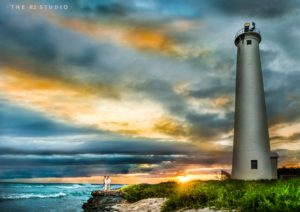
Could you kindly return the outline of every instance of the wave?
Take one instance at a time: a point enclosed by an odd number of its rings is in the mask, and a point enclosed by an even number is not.
[[[55,186],[55,188],[68,189],[80,188],[85,187],[79,184],[75,184],[73,185],[63,185]]]
[[[18,188],[41,188],[46,186],[44,185],[27,185],[21,184],[18,184],[14,185],[10,185],[6,186],[5,185],[3,186],[3,185],[0,187],[5,187]]]
[[[38,198],[57,198],[66,196],[66,194],[62,192],[58,192],[60,193],[48,194],[35,194],[31,193],[27,194],[16,194],[2,195],[1,194],[0,199],[21,199]]]

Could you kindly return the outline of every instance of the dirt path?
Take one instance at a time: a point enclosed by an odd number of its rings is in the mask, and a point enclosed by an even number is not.
[[[163,204],[166,200],[166,198],[147,198],[149,199],[144,199],[134,203],[125,203],[117,204],[111,207],[117,211],[124,212],[160,212],[160,209]],[[216,212],[216,210],[211,210],[207,208],[203,209],[201,209],[195,210],[196,209],[186,210],[180,210],[180,212]]]
[[[126,203],[118,204],[111,207],[121,212],[159,212],[161,207],[165,201],[167,199],[163,198],[147,198],[149,199],[144,199],[134,203]]]

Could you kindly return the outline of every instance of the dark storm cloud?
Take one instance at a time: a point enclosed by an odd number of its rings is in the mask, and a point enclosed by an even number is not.
[[[127,7],[123,4],[111,3],[113,4],[105,5],[101,5],[101,4],[96,6],[95,11],[101,15],[109,15],[120,16],[124,16],[133,11],[132,10],[132,9],[128,7]]]
[[[82,154],[122,154],[145,155],[152,155],[150,154],[158,155],[181,154],[193,154],[199,152],[193,144],[186,144],[178,142],[160,142],[147,139],[142,140],[140,139],[131,139],[119,137],[114,140],[110,139],[100,138],[106,136],[100,134],[98,136],[98,140],[83,137],[67,139],[69,137],[54,137],[53,140],[42,140],[40,137],[39,142],[32,142],[30,137],[26,140],[15,137],[9,138],[1,138],[0,149],[0,154],[31,155],[52,155],[61,154],[65,155]],[[63,141],[64,145],[60,145],[58,144]]]
[[[91,43],[82,41],[79,36],[72,36],[71,33],[53,26],[42,18],[38,20],[34,16],[22,14],[22,12],[14,14],[2,8],[0,12],[0,35],[2,51],[1,52],[1,61],[2,65],[6,65],[39,75],[43,75],[49,77],[58,77],[66,79],[72,76],[66,69],[67,66],[80,64],[90,68],[95,62],[95,47],[92,47]],[[70,46],[69,43],[76,43],[77,45]]]
[[[138,18],[143,19],[146,17],[149,19],[153,19],[169,18],[171,17],[176,18],[183,17],[187,18],[191,18],[199,15],[199,11],[195,10],[195,6],[198,8],[200,4],[204,10],[206,5],[205,1],[189,0],[184,2],[180,0],[172,0],[172,4],[166,4],[165,1],[161,0],[143,1],[145,0],[126,0],[128,1],[116,0],[112,1],[106,0],[101,1],[89,0],[91,1],[80,2],[80,7],[86,12],[95,12],[101,15],[123,16],[130,15],[130,18]]]
[[[4,45],[7,49],[12,46],[17,47],[22,51],[17,53],[22,54],[26,53],[26,55],[33,57],[37,57],[42,62],[51,61],[55,61],[57,57],[57,53],[56,46],[55,42],[50,39],[47,26],[42,23],[36,25],[36,26],[29,29],[28,28],[16,27],[12,22],[8,21],[2,17],[0,22],[1,30],[1,38],[5,41]],[[21,50],[28,50],[24,52]],[[3,17],[3,12],[2,15]]]
[[[66,156],[62,155],[50,156],[38,156],[34,155],[24,156],[18,156],[6,155],[0,156],[1,160],[0,169],[1,167],[0,179],[11,178],[42,177],[68,177],[100,175],[107,173],[114,174],[137,173],[141,173],[145,172],[152,173],[158,173],[167,169],[175,169],[188,165],[195,164],[208,166],[216,164],[227,164],[231,162],[230,152],[218,152],[218,155],[212,154],[178,155],[120,155],[116,154],[104,155],[80,155]],[[147,163],[147,166],[142,165]]]
[[[221,82],[222,84],[221,79],[218,79],[219,82],[213,83],[211,87],[198,90],[190,90],[188,95],[195,98],[214,98],[219,97],[224,95],[229,96],[227,95],[232,95],[234,92],[234,86],[229,84],[225,85],[220,84]]]
[[[76,177],[87,176],[104,175],[108,173],[113,174],[127,174],[133,165],[113,165],[109,166],[103,165],[96,165],[98,166],[92,165],[84,165],[62,166],[30,166],[30,165],[23,167],[22,166],[16,167],[2,167],[0,175],[0,179],[19,178],[26,178],[47,177]]]
[[[192,136],[196,136],[202,138],[209,139],[208,141],[213,138],[217,138],[219,135],[227,132],[231,130],[233,126],[233,114],[232,112],[228,112],[225,117],[221,117],[217,114],[188,114],[186,118],[187,118],[188,122],[192,124],[192,127],[190,131],[190,135]]]
[[[5,102],[2,100],[0,100],[0,135],[11,136],[26,136],[28,137],[43,136],[66,135],[83,134],[99,132],[100,131],[95,130],[85,127],[76,126],[61,122],[56,121],[54,118],[48,117],[44,114],[29,110],[30,109],[25,109],[14,104]]]
[[[270,18],[279,17],[285,14],[287,14],[296,9],[300,6],[299,2],[295,0],[260,0],[246,1],[248,2],[237,0],[216,0],[218,1],[213,1],[212,4],[214,5],[221,11],[228,15],[233,15],[246,16],[264,18]]]
[[[185,102],[183,98],[177,94],[175,92],[170,83],[156,78],[151,78],[153,79],[146,79],[142,81],[140,81],[132,85],[132,88],[140,92],[145,93],[146,93],[148,97],[153,98],[153,99],[163,103],[172,113],[177,114],[181,114],[185,111],[186,107],[186,106]]]
[[[117,155],[76,155],[65,157],[67,156],[54,156],[50,157],[42,156],[22,156],[2,157],[1,162],[5,166],[24,166],[28,165],[37,166],[46,165],[44,166],[69,165],[80,165],[87,164],[91,165],[95,164],[99,165],[134,164],[158,164],[164,161],[191,161],[189,160],[185,160],[187,156],[183,156],[161,155],[121,155],[115,154]]]
[[[208,152],[199,150],[193,144],[176,142],[161,142],[150,140],[119,138],[119,140],[87,140],[90,138],[80,137],[77,139],[62,136],[60,137],[55,137],[51,141],[51,137],[33,138],[20,138],[14,137],[10,138],[2,137],[0,144],[0,166],[1,170],[0,179],[11,178],[42,177],[68,177],[100,175],[107,173],[116,174],[154,172],[159,172],[168,168],[175,168],[179,165],[198,164],[206,165],[221,164],[228,164],[230,161],[230,151],[227,150],[213,151]],[[139,164],[147,164],[152,166],[146,168],[142,166],[139,168]],[[106,134],[98,134],[99,139]]]
[[[162,0],[145,1],[141,0],[132,1],[128,0],[125,5],[123,1],[104,1],[98,2],[94,1],[82,4],[82,6],[89,7],[89,10],[96,11],[98,7],[103,14],[122,15],[129,13],[137,14],[141,15],[144,11],[144,16],[151,15],[150,17],[156,17],[164,18],[168,17],[177,18],[181,17],[190,18],[198,18],[207,15],[211,12],[216,12],[220,11],[229,16],[235,15],[236,16],[248,16],[262,18],[271,18],[278,17],[291,12],[300,7],[298,0],[257,0],[245,2],[237,0],[218,0],[214,1],[196,0],[189,0],[183,1],[177,0],[173,0],[171,5]],[[159,11],[156,15],[153,13]]]
[[[38,18],[31,14],[27,14],[22,12],[14,13],[2,7],[0,9],[0,36],[1,44],[0,61],[3,66],[16,69],[24,72],[28,72],[35,75],[61,80],[65,82],[77,85],[83,85],[86,87],[96,87],[104,84],[112,90],[117,81],[120,76],[116,76],[115,72],[120,69],[114,62],[110,62],[115,55],[119,58],[123,58],[122,55],[126,55],[127,51],[112,45],[110,45],[105,42],[97,42],[93,39],[54,25],[42,17]],[[125,58],[121,60],[123,64],[129,61]],[[93,76],[97,73],[97,77]]]
[[[106,155],[96,154],[77,155],[67,156],[63,155],[45,156],[39,156],[33,155],[25,156],[21,155],[17,156],[15,155],[11,156],[7,155],[0,156],[1,158],[1,166],[25,166],[30,165],[35,166],[39,166],[46,165],[44,166],[69,165],[82,165],[86,164],[93,165],[91,164],[100,165],[111,165],[134,164],[159,164],[163,162],[173,162],[183,164],[204,164],[209,165],[219,163],[224,160],[225,156],[230,156],[225,152],[218,152],[223,154],[216,155],[212,154],[198,155],[147,155],[133,155],[111,154]],[[224,161],[229,162],[228,159]]]
[[[300,118],[299,110],[300,106],[300,76],[297,71],[284,73],[280,73],[268,70],[265,70],[264,73],[265,84],[266,100],[267,109],[268,113],[269,121],[271,125],[281,123],[286,123],[298,121]]]
[[[90,48],[83,49],[82,53],[71,55],[68,57],[66,62],[67,62],[73,65],[81,67],[89,67],[93,66],[97,63],[97,59],[98,55],[97,50],[94,48],[90,47]]]
[[[52,23],[44,17],[37,17],[33,15],[20,12],[16,13],[0,8],[0,37],[2,49],[0,53],[0,64],[37,75],[54,78],[74,83],[83,84],[86,86],[97,86],[98,83],[117,87],[122,85],[120,78],[146,78],[150,75],[163,71],[167,73],[178,70],[183,73],[181,70],[188,68],[176,60],[165,60],[154,55],[148,54],[141,54],[134,50],[113,44],[106,41],[99,41],[96,37],[88,36],[71,30],[60,27]],[[143,27],[147,27],[149,23],[145,22]],[[85,24],[90,24],[87,19]]]
[[[285,56],[284,60],[292,60],[297,61],[300,55],[300,51],[299,50],[300,46],[299,42],[293,42],[299,38],[299,34],[300,6],[297,13],[292,13],[285,17],[280,21],[263,25],[265,42],[269,42],[269,51],[277,52],[277,60],[283,59],[282,56]],[[295,66],[290,68],[299,70],[299,67]],[[274,48],[274,46],[277,46],[281,48]],[[288,33],[287,31],[288,28]]]
[[[31,70],[38,66],[43,66],[43,64],[48,64],[44,68],[48,71],[50,75],[56,72],[55,61],[58,55],[57,53],[56,44],[54,40],[50,39],[49,34],[49,28],[45,24],[45,22],[41,21],[40,22],[26,16],[18,14],[13,14],[9,11],[2,7],[1,6],[0,13],[0,35],[2,51],[1,52],[1,64],[8,64],[13,65],[16,67],[20,67],[24,68],[23,66],[27,67],[30,70],[35,71],[37,70]],[[28,61],[25,59],[30,57],[38,59],[33,61],[31,60]],[[17,57],[22,55],[26,58],[21,60]]]
[[[261,49],[260,52],[261,59],[261,63],[263,70],[263,74],[265,71],[266,67],[268,67],[270,63],[278,58],[279,54],[279,52],[272,50],[267,50]]]
[[[11,137],[13,138],[2,137],[0,144],[0,163],[1,171],[0,178],[52,177],[83,176],[100,175],[106,173],[116,174],[152,172],[159,172],[167,168],[176,168],[179,164],[184,165],[193,164],[212,165],[217,163],[226,164],[230,162],[230,151],[227,150],[213,151],[208,152],[199,150],[193,144],[176,142],[161,142],[150,140],[132,139],[119,137],[119,140],[89,140],[89,137],[74,137],[63,136],[51,138],[52,137],[32,138],[23,138]],[[138,164],[145,164],[154,165],[146,168]],[[98,134],[99,139],[106,136],[105,134]]]
[[[220,158],[228,157],[228,152],[218,152],[217,156],[214,154],[199,154],[189,155],[185,154],[177,155],[172,154],[162,155],[157,155],[153,154],[149,155],[127,154],[128,155],[120,154],[95,154],[65,155],[42,156],[40,155],[8,155],[8,154],[0,156],[1,157],[0,166],[31,166],[43,165],[47,166],[58,165],[68,165],[101,164],[113,165],[120,164],[157,164],[168,161],[185,164],[214,164],[220,162]]]

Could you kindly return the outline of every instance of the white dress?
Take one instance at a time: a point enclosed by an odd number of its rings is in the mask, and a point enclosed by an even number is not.
[[[107,177],[104,181],[104,189],[105,191],[110,190],[110,185],[111,181],[108,177],[108,180]]]

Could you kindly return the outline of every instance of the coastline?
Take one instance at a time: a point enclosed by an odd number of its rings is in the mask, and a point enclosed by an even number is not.
[[[90,184],[68,183],[15,183],[6,182],[4,183],[0,183],[0,205],[1,211],[5,212],[12,211],[20,211],[20,209],[23,211],[48,211],[63,212],[67,211],[78,212],[82,212],[82,204],[88,200],[92,191],[102,189],[102,184]],[[112,187],[114,189],[118,189],[123,186],[118,184],[113,184]]]
[[[127,202],[125,198],[125,193],[119,190],[111,191],[106,191],[98,190],[91,193],[92,197],[85,203],[83,205],[84,212],[160,212],[162,207],[167,200],[167,198],[150,198],[142,199],[138,201],[134,202]],[[178,212],[215,212],[220,210],[214,210],[207,208],[202,209],[186,209],[178,210]]]
[[[299,211],[300,205],[299,197],[300,191],[300,177],[294,179],[271,181],[272,180],[249,181],[234,180],[214,181],[193,181],[185,183],[167,182],[156,184],[139,184],[123,187],[115,191],[96,191],[92,192],[92,197],[83,206],[84,212],[102,211],[137,212],[141,211],[164,212],[175,211],[179,212],[230,211]]]

